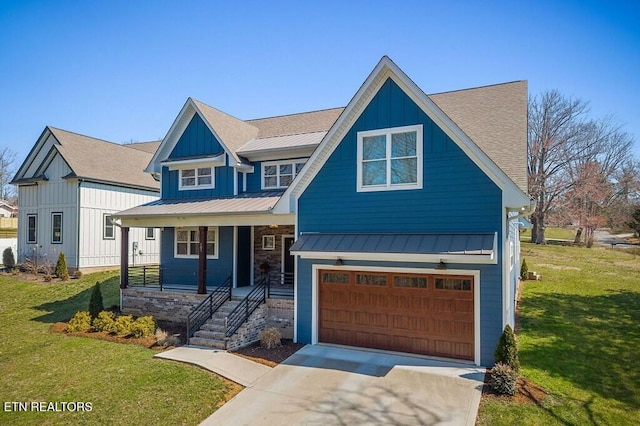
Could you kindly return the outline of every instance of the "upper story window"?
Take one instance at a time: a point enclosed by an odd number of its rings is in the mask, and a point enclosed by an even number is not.
[[[293,180],[299,173],[307,160],[305,159],[299,159],[295,160],[291,160],[271,162],[266,162],[262,164],[262,189],[272,189],[285,188],[289,186]]]
[[[174,256],[177,258],[197,258],[199,255],[199,232],[198,228],[175,228],[175,247]],[[218,245],[218,227],[209,227],[207,231],[207,243],[206,241],[207,258],[213,259],[218,257],[218,253],[217,249]]]
[[[27,216],[27,243],[31,243],[33,244],[37,243],[37,214],[31,214]]]
[[[373,191],[417,189],[422,189],[422,177],[423,161],[422,152],[423,130],[422,124],[421,125],[358,132],[357,139],[357,188],[358,192]]]
[[[214,176],[212,167],[199,167],[201,168],[185,169],[179,169],[179,189],[181,190],[214,188]]]
[[[52,213],[52,237],[51,242],[55,244],[62,243],[63,215],[61,212]]]

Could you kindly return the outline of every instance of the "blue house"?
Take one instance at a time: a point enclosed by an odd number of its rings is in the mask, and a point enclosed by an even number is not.
[[[240,120],[192,99],[187,100],[146,170],[161,181],[162,199],[119,213],[123,244],[122,281],[122,308],[133,313],[151,312],[166,319],[189,322],[192,343],[222,342],[231,349],[256,338],[260,330],[268,325],[280,326],[284,335],[303,343],[328,343],[438,356],[492,365],[494,348],[505,324],[513,325],[519,272],[518,218],[529,212],[532,206],[526,191],[527,84],[523,81],[427,95],[387,57],[383,57],[346,107],[256,120]],[[134,227],[162,228],[161,263],[157,269],[128,267],[128,229]]]

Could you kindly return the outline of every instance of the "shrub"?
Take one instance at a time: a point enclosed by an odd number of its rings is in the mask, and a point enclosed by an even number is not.
[[[63,281],[65,281],[69,279],[69,274],[67,266],[66,257],[64,253],[60,251],[55,268],[55,275]]]
[[[7,247],[3,252],[2,258],[2,262],[4,266],[5,266],[7,270],[12,270],[15,266],[15,258],[11,247]]]
[[[70,320],[67,326],[67,332],[85,332],[91,330],[91,317],[88,311],[78,311]]]
[[[492,369],[489,384],[494,391],[501,395],[508,395],[513,396],[516,392],[516,384],[518,375],[517,372],[508,365],[501,363],[497,363]]]
[[[154,320],[152,316],[143,316],[138,318],[132,323],[130,328],[131,334],[134,338],[146,337],[154,334],[156,330],[156,325]]]
[[[511,327],[507,324],[498,342],[494,355],[496,363],[502,363],[508,365],[515,371],[519,371],[519,359],[516,341],[514,333]]]
[[[47,273],[45,273],[43,277],[44,281],[47,282],[51,282],[53,278],[53,276],[51,274]]]
[[[106,311],[101,311],[96,318],[94,318],[92,323],[93,327],[96,331],[112,332],[115,322],[115,316],[112,312]]]
[[[260,339],[260,346],[267,349],[271,349],[276,347],[281,346],[281,335],[280,330],[274,327],[265,329],[261,332]]]
[[[165,331],[159,328],[157,328],[155,332],[156,341],[158,345],[160,345],[165,348],[172,346],[179,346],[181,342],[179,337],[175,335],[170,335]]]
[[[528,267],[526,261],[527,260],[523,258],[520,271],[520,277],[522,280],[526,280],[528,275]]]
[[[120,336],[127,336],[131,334],[131,330],[133,322],[133,319],[131,315],[125,315],[117,317],[114,323],[113,330],[114,333]]]
[[[102,295],[100,286],[100,282],[96,282],[93,288],[90,299],[89,306],[89,311],[92,318],[96,318],[100,312],[104,310]]]
[[[73,274],[73,277],[77,279],[80,279],[81,278],[83,274],[80,270],[76,270]]]

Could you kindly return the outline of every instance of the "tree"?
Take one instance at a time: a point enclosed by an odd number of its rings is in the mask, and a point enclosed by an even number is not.
[[[100,282],[96,282],[93,288],[90,299],[89,306],[89,311],[91,318],[96,318],[100,312],[104,310],[103,301],[100,285]]]
[[[63,281],[65,281],[69,279],[69,274],[67,265],[66,261],[66,257],[64,253],[60,251],[55,268],[55,275]]]
[[[15,193],[15,189],[10,183],[13,177],[14,172],[13,165],[14,164],[16,153],[5,147],[0,150],[0,199],[10,200],[14,198]]]
[[[585,117],[588,110],[588,104],[579,99],[572,100],[561,95],[558,91],[551,90],[529,100],[527,157],[529,194],[536,200],[536,207],[531,217],[532,227],[531,242],[539,244],[544,243],[545,218],[557,199],[566,189],[568,184],[564,178],[564,174],[569,161],[578,153]]]
[[[632,216],[631,220],[628,224],[629,227],[634,231],[637,236],[640,236],[640,205],[635,208],[635,209],[631,216]]]

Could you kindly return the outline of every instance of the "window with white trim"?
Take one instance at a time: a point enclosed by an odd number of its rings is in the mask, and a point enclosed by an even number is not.
[[[51,226],[52,232],[51,239],[51,243],[56,244],[61,244],[62,242],[63,218],[63,214],[60,212],[56,212],[51,214],[51,220],[52,224]]]
[[[199,258],[199,232],[198,228],[175,228],[175,239],[174,256],[177,258]],[[207,241],[206,245],[207,249],[207,258],[212,259],[218,258],[218,227],[209,227],[207,231]]]
[[[115,229],[114,225],[113,218],[112,216],[108,214],[104,214],[103,218],[103,239],[107,240],[111,240],[115,239]]]
[[[299,174],[307,160],[308,159],[299,159],[297,160],[292,160],[272,162],[266,162],[262,164],[262,189],[272,189],[287,188],[291,183],[295,177]]]
[[[33,244],[37,243],[37,214],[31,214],[27,216],[27,243]]]
[[[422,125],[416,125],[394,128],[357,132],[357,190],[361,192],[368,191],[400,190],[409,189],[422,189],[422,181],[423,160],[422,153],[423,129]]]
[[[212,167],[198,167],[200,168],[186,169],[179,169],[179,189],[182,190],[205,189],[214,188],[214,175]]]
[[[145,239],[148,240],[155,240],[155,228],[151,228],[147,227],[149,228],[145,228]]]

